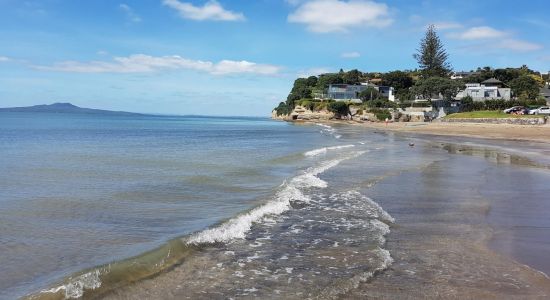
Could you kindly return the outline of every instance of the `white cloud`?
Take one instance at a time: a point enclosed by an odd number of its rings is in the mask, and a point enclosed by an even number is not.
[[[164,0],[163,3],[165,5],[176,10],[182,18],[200,21],[206,20],[225,21],[241,21],[245,20],[244,14],[230,11],[223,8],[217,1],[213,0],[208,1],[202,6],[195,6],[191,3],[183,2],[176,0]]]
[[[504,37],[508,35],[508,33],[486,26],[481,26],[479,27],[473,27],[468,29],[463,32],[450,34],[450,37],[458,39],[467,40],[491,39]]]
[[[343,58],[358,58],[362,55],[358,52],[344,52],[346,53],[342,53],[341,56]]]
[[[507,49],[520,52],[522,52],[533,51],[538,50],[543,48],[543,46],[539,44],[529,42],[516,39],[505,39],[495,45],[499,48],[503,49]]]
[[[10,58],[4,56],[0,56],[0,62],[6,62],[10,61]]]
[[[473,27],[459,33],[453,33],[449,34],[449,37],[467,41],[476,41],[480,40],[484,42],[478,45],[474,45],[473,48],[484,49],[499,49],[510,50],[516,52],[523,52],[539,50],[543,48],[542,45],[514,38],[511,33],[499,30],[486,26],[481,26],[479,27]]]
[[[213,65],[213,68],[209,71],[213,74],[220,75],[240,73],[248,73],[264,75],[270,75],[277,74],[281,68],[277,66],[271,65],[261,64],[257,64],[252,62],[244,61],[239,61],[223,60],[218,63]]]
[[[125,13],[128,20],[132,22],[137,23],[142,21],[139,15],[136,14],[131,7],[126,4],[122,3],[123,4],[119,4],[119,8]]]
[[[66,61],[57,63],[51,66],[34,66],[36,69],[48,71],[70,72],[83,73],[147,73],[165,70],[190,70],[206,72],[217,75],[236,74],[242,74],[246,73],[262,75],[276,75],[281,69],[281,67],[267,64],[261,64],[245,61],[239,61],[223,60],[217,63],[206,61],[186,59],[180,56],[165,56],[157,57],[141,54],[136,54],[126,57],[116,57],[111,61],[94,61],[88,62]]]
[[[393,21],[389,15],[389,10],[386,4],[362,0],[351,0],[347,1],[339,0],[311,0],[302,4],[292,13],[288,17],[288,22],[305,24],[308,30],[318,33],[341,32],[346,32],[355,27],[377,27],[379,28],[389,26]]]

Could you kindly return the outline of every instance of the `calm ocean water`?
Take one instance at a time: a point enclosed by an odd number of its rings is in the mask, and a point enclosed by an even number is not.
[[[178,117],[152,116],[111,116],[35,113],[0,113],[0,299],[11,299],[28,295],[46,299],[78,298],[82,295],[105,296],[115,299],[157,298],[166,299],[281,298],[331,298],[358,290],[361,285],[393,264],[395,252],[399,260],[384,278],[397,278],[400,286],[394,293],[406,289],[417,290],[419,284],[435,280],[422,275],[450,273],[449,278],[468,281],[480,273],[479,282],[486,285],[506,286],[508,278],[493,278],[484,274],[484,266],[447,261],[448,268],[426,259],[425,253],[434,253],[434,244],[427,238],[438,229],[455,228],[468,244],[491,232],[490,227],[498,229],[494,244],[522,262],[546,270],[541,258],[550,247],[550,238],[540,233],[550,225],[541,215],[548,208],[539,199],[548,193],[548,147],[533,145],[515,148],[510,144],[422,138],[379,133],[352,126],[300,125],[255,118]],[[508,274],[516,265],[498,262],[504,265],[491,274]],[[532,178],[519,189],[509,189],[505,184]],[[517,208],[515,204],[527,192],[531,205]],[[473,253],[475,260],[490,262],[494,257]],[[132,285],[128,284],[167,270],[158,277]],[[521,239],[516,239],[518,224],[522,226]],[[532,159],[520,157],[528,148]],[[385,243],[391,228],[393,240]],[[457,245],[447,251],[461,251]]]
[[[301,154],[328,141],[322,134],[311,134],[320,130],[311,126],[295,126],[258,118],[224,118],[139,116],[133,117],[35,113],[1,113],[0,121],[0,298],[12,298],[41,289],[73,273],[143,253],[179,236],[198,231],[264,202],[278,185],[308,163]]]

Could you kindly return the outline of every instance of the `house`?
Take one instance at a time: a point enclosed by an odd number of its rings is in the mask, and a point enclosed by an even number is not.
[[[386,98],[391,101],[395,101],[395,92],[393,87],[385,86],[377,86],[371,83],[363,83],[359,85],[343,84],[330,84],[327,93],[329,99],[345,101],[345,100],[355,102],[362,102],[359,98],[359,94],[363,91],[370,87],[371,87],[378,91],[379,95],[384,98]]]
[[[393,87],[385,86],[377,86],[379,94],[380,95],[384,98],[386,98],[390,101],[395,102],[395,91]]]
[[[456,79],[460,79],[467,78],[471,76],[477,75],[480,73],[478,72],[467,72],[461,71],[463,72],[454,72],[451,76],[450,78],[454,80]]]
[[[506,87],[504,83],[494,78],[492,78],[480,83],[470,83],[466,84],[466,88],[457,94],[456,99],[461,99],[465,97],[469,96],[475,101],[483,101],[491,99],[496,99],[511,100],[511,88]]]
[[[546,100],[547,105],[550,105],[550,84],[548,85],[547,85],[543,88],[540,89],[540,92],[541,94]]]
[[[365,90],[370,86],[366,85],[362,85],[340,84],[330,84],[328,88],[327,94],[329,99],[345,101],[348,100],[356,102],[361,102],[358,95]]]

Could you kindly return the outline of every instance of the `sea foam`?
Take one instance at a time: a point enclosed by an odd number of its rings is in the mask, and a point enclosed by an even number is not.
[[[279,192],[275,195],[274,199],[264,204],[238,216],[216,227],[199,232],[191,236],[187,240],[188,244],[216,243],[217,242],[228,242],[234,239],[243,239],[254,223],[260,222],[265,218],[272,215],[279,215],[287,211],[291,208],[291,201],[297,201],[308,202],[312,199],[301,191],[304,189],[315,188],[325,188],[328,184],[317,176],[329,169],[336,166],[342,161],[356,157],[365,153],[365,151],[360,151],[339,159],[335,159],[323,162],[317,166],[309,168],[300,175],[293,177],[289,182],[283,183]]]
[[[65,299],[69,299],[74,298],[74,299],[79,298],[83,296],[85,290],[91,290],[99,288],[102,284],[100,278],[100,270],[95,270],[88,273],[83,274],[72,279],[67,283],[63,285],[50,289],[41,291],[41,293],[46,293],[55,294],[64,291]]]
[[[336,146],[326,147],[320,148],[305,152],[304,155],[309,157],[316,156],[321,154],[325,154],[327,151],[332,150],[336,150],[354,147],[354,145],[349,144],[351,145],[346,145]]]

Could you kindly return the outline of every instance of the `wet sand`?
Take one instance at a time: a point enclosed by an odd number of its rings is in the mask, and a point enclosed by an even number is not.
[[[488,139],[515,140],[520,141],[530,141],[546,143],[550,143],[550,124],[542,125],[522,125],[500,124],[461,123],[429,122],[409,122],[383,123],[371,122],[331,121],[332,124],[352,124],[366,127],[367,128],[396,132],[411,133],[446,136],[453,136],[470,137]]]
[[[549,246],[550,240],[544,235],[531,236],[531,240],[511,240],[507,232],[498,237],[494,233],[508,229],[507,223],[514,223],[523,216],[534,213],[531,208],[518,206],[517,201],[522,199],[520,190],[503,200],[498,197],[498,185],[491,167],[486,168],[477,160],[461,160],[462,167],[453,163],[454,174],[445,171],[450,162],[444,161],[433,164],[422,171],[406,173],[379,183],[366,195],[374,197],[385,196],[381,204],[399,221],[388,237],[387,247],[396,262],[382,274],[340,298],[351,299],[547,299],[550,295],[550,280],[546,275],[524,264],[529,263],[537,267],[547,266],[548,252],[542,251],[540,245]],[[519,179],[522,173],[508,174],[499,167],[501,177]],[[509,250],[522,248],[528,250],[528,255]],[[437,188],[425,188],[427,182],[437,183]],[[479,184],[463,179],[468,176],[474,176]],[[516,260],[527,257],[532,259],[521,263]],[[494,211],[508,211],[506,217]],[[519,166],[507,166],[512,171]],[[488,196],[487,189],[494,193]],[[398,191],[392,188],[399,185]],[[516,204],[509,203],[512,198]],[[507,249],[501,246],[507,244]]]

